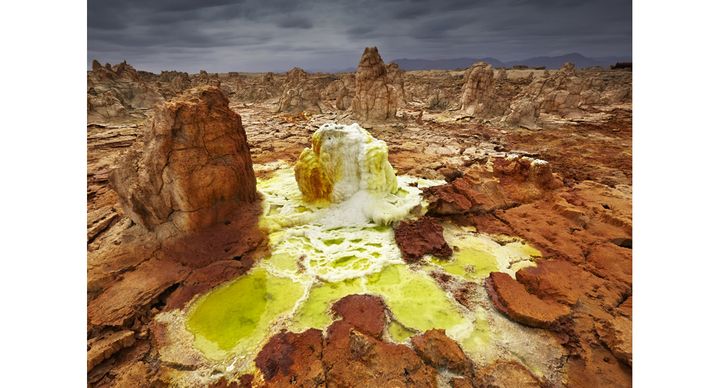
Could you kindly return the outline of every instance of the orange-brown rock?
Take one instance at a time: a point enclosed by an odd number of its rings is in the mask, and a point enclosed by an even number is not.
[[[479,368],[475,371],[476,379],[476,386],[492,388],[533,388],[545,386],[542,380],[532,374],[526,367],[515,361],[499,360],[489,365]]]
[[[618,312],[624,316],[629,318],[632,319],[632,296],[630,295],[627,299],[618,306]]]
[[[441,329],[431,329],[422,334],[412,337],[411,341],[415,350],[424,361],[436,368],[445,369],[468,376],[472,376],[472,363],[457,343],[453,340],[446,336],[445,331]]]
[[[386,307],[383,300],[379,297],[371,295],[359,295],[355,294],[346,296],[334,303],[332,309],[336,316],[340,316],[346,322],[364,333],[377,338],[381,337],[386,323],[385,314]]]
[[[560,187],[562,184],[552,171],[548,163],[544,161],[527,157],[520,157],[514,154],[500,157],[494,157],[483,165],[474,165],[465,172],[462,178],[458,178],[447,184],[430,187],[424,190],[424,195],[428,202],[428,215],[452,215],[478,212],[482,213],[510,207],[515,204],[531,202]]]
[[[235,379],[230,379],[223,377],[216,381],[208,385],[209,388],[251,388],[253,380],[253,375],[248,374],[244,374]]]
[[[428,215],[449,215],[479,212],[488,212],[500,208],[510,206],[510,204],[500,191],[497,182],[490,180],[475,184],[467,178],[458,178],[447,184],[429,187],[424,190],[423,195],[428,201]]]
[[[628,365],[632,367],[632,321],[625,317],[621,316],[617,316],[609,321],[606,321],[596,327],[596,329],[601,340],[610,350],[614,356]]]
[[[262,373],[267,386],[274,387],[316,387],[325,385],[325,375],[322,360],[323,340],[322,331],[315,329],[310,329],[302,333],[282,332],[273,336],[258,354],[255,360],[255,364]]]
[[[347,297],[347,303],[341,299],[337,304],[338,311],[342,312],[343,319],[336,321],[328,328],[325,348],[322,353],[328,387],[370,386],[421,387],[435,387],[437,372],[425,363],[407,346],[384,342],[373,335],[381,334],[382,330],[378,331],[378,322],[385,322],[385,312],[379,308],[378,297],[360,296]],[[363,309],[358,306],[371,306]]]
[[[452,255],[452,250],[445,240],[443,234],[443,226],[436,220],[429,217],[422,217],[416,220],[399,222],[394,228],[395,240],[401,250],[403,258],[406,262],[411,263],[416,262],[421,259],[424,255],[429,254],[439,258],[447,258]]]
[[[394,72],[390,80],[387,69],[376,47],[366,47],[363,53],[358,66],[355,79],[355,94],[351,103],[353,116],[362,123],[382,122],[395,119],[398,106],[402,98],[398,86],[401,82],[402,73]]]
[[[87,362],[87,370],[89,371],[94,367],[120,350],[127,347],[132,346],[135,342],[135,333],[130,330],[119,330],[121,331],[112,332],[104,334],[103,336],[94,338],[88,341]]]
[[[135,222],[153,230],[161,225],[169,223],[181,231],[196,230],[222,221],[242,204],[256,200],[255,179],[249,149],[240,116],[229,109],[227,99],[218,88],[205,86],[191,90],[176,99],[166,103],[155,112],[153,120],[147,127],[144,136],[144,144],[139,143],[126,153],[111,177],[112,186],[117,192],[124,211]]]
[[[329,329],[327,343],[323,353],[323,359],[326,369],[326,379],[329,387],[372,386],[415,387],[433,387],[437,386],[435,369],[427,365],[407,346],[383,342],[356,329],[346,321],[342,320],[334,323]]]
[[[516,278],[518,282],[522,283],[529,292],[543,299],[556,301],[571,306],[575,304],[583,293],[589,274],[570,262],[559,260],[540,260],[535,267],[527,267],[520,270],[516,273]]]
[[[164,292],[184,279],[190,270],[178,263],[166,260],[151,259],[139,265],[134,271],[124,274],[122,279],[114,283],[96,298],[91,301],[88,306],[88,319],[91,327],[114,326],[122,326],[128,323],[139,314],[143,313],[146,308]]]
[[[490,162],[493,176],[498,178],[503,192],[510,200],[520,203],[527,203],[538,199],[547,193],[562,186],[561,181],[555,176],[549,163],[543,160],[511,154],[506,156],[497,157],[493,157]],[[469,171],[472,173],[478,169]]]
[[[450,386],[453,388],[473,388],[472,380],[468,378],[462,377],[452,377],[450,381]]]
[[[530,294],[523,285],[505,273],[497,272],[492,272],[485,282],[485,286],[496,309],[515,321],[532,327],[549,328],[560,319],[570,314],[570,309],[568,306],[552,301],[543,300],[534,295]]]
[[[629,287],[632,285],[632,250],[620,247],[612,243],[607,242],[595,245],[591,248],[587,258],[587,263],[590,271],[602,278],[614,280],[622,283]]]

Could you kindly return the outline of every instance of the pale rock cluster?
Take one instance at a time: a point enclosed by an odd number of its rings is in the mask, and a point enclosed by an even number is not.
[[[320,94],[315,85],[310,81],[307,73],[302,69],[297,67],[290,70],[287,74],[285,82],[281,87],[282,93],[279,101],[278,112],[296,113],[303,112],[322,112],[320,105]]]

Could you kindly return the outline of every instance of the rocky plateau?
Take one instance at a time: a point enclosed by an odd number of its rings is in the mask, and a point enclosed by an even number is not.
[[[579,69],[569,63],[557,70],[497,69],[481,61],[464,70],[403,71],[395,63],[385,63],[376,47],[360,53],[356,73],[310,73],[298,67],[284,73],[143,72],[124,62],[116,65],[94,63],[87,76],[87,383],[94,387],[198,386],[231,387],[360,387],[383,386],[472,387],[583,387],[632,386],[632,72],[628,69]],[[402,217],[372,217],[368,224],[322,228],[302,218],[338,204],[321,202],[345,188],[349,160],[359,160],[363,174],[383,171],[383,200],[417,204],[403,209]],[[347,127],[357,122],[369,136],[351,144],[331,131],[321,145],[314,135],[328,122]],[[376,195],[363,178],[344,199]],[[335,141],[365,154],[327,157]],[[312,165],[295,168],[303,176],[300,194],[292,168],[303,154]],[[337,265],[347,260],[358,266],[338,278]],[[236,322],[252,312],[249,325],[229,328],[223,322]],[[223,293],[232,293],[234,310],[223,311]]]

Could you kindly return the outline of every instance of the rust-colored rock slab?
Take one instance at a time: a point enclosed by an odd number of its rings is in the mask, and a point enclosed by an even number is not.
[[[331,326],[326,347],[323,352],[323,359],[326,369],[326,377],[329,387],[370,386],[421,387],[435,387],[437,371],[424,363],[416,353],[406,346],[382,342],[374,337],[363,334],[345,321],[338,321]]]
[[[632,366],[632,320],[618,315],[608,322],[604,322],[598,326],[597,330],[601,340],[610,350],[614,356],[628,365]]]
[[[612,243],[603,243],[592,247],[587,258],[587,262],[590,270],[595,274],[600,277],[617,281],[629,286],[632,284],[632,250],[620,247]]]
[[[546,300],[555,301],[572,306],[576,303],[583,293],[587,280],[589,274],[573,264],[565,261],[557,260],[543,260],[538,262],[536,267],[527,267],[520,270],[516,273],[516,277],[517,281],[523,284],[528,291],[534,295]]]
[[[380,297],[371,295],[348,295],[334,303],[331,310],[349,324],[368,335],[378,338],[382,335],[386,322],[385,311],[386,307],[384,302]]]
[[[370,386],[406,386],[435,387],[437,372],[421,360],[413,350],[406,346],[383,342],[379,338],[385,326],[385,311],[384,304],[378,297],[365,295],[351,295],[336,302],[333,310],[344,318],[334,322],[327,330],[326,344],[322,355],[326,373],[327,387]]]
[[[550,327],[560,319],[570,313],[570,308],[557,302],[543,300],[534,295],[530,294],[523,285],[505,273],[497,272],[492,272],[485,282],[485,286],[496,308],[511,319],[528,326],[546,328]]]
[[[132,346],[135,342],[135,333],[130,330],[123,330],[109,333],[97,338],[94,338],[88,342],[87,361],[88,372],[94,367],[120,350]]]
[[[170,287],[181,282],[191,271],[180,264],[170,261],[153,259],[143,263],[133,271],[124,275],[121,280],[113,284],[95,299],[91,300],[88,306],[88,318],[91,326],[121,326],[127,323],[137,314],[142,312],[153,300]]]
[[[436,220],[429,217],[423,217],[413,221],[400,221],[394,228],[395,240],[401,250],[404,260],[409,263],[418,262],[424,255],[429,254],[439,258],[447,258],[452,255],[452,250],[445,240],[443,234],[443,226]]]
[[[445,331],[441,329],[431,329],[422,334],[412,337],[411,342],[417,354],[427,363],[436,368],[444,368],[456,373],[467,375],[472,375],[472,363],[457,343],[445,335]]]
[[[263,374],[265,383],[272,387],[317,387],[325,385],[325,375],[322,360],[323,340],[322,331],[315,329],[310,329],[302,333],[281,332],[272,337],[263,348],[255,359],[255,364]]]
[[[476,370],[476,385],[482,387],[505,388],[534,388],[544,386],[543,382],[537,377],[532,374],[526,367],[515,361],[499,360],[491,364]]]

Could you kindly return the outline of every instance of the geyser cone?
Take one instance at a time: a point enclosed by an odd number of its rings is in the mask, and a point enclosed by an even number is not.
[[[298,186],[306,201],[326,200],[332,202],[340,202],[348,199],[360,190],[375,193],[396,193],[398,188],[397,178],[393,169],[388,160],[388,148],[384,141],[376,139],[368,132],[356,123],[348,126],[328,123],[320,127],[312,136],[312,149],[306,148],[302,153],[295,167],[295,175]]]

